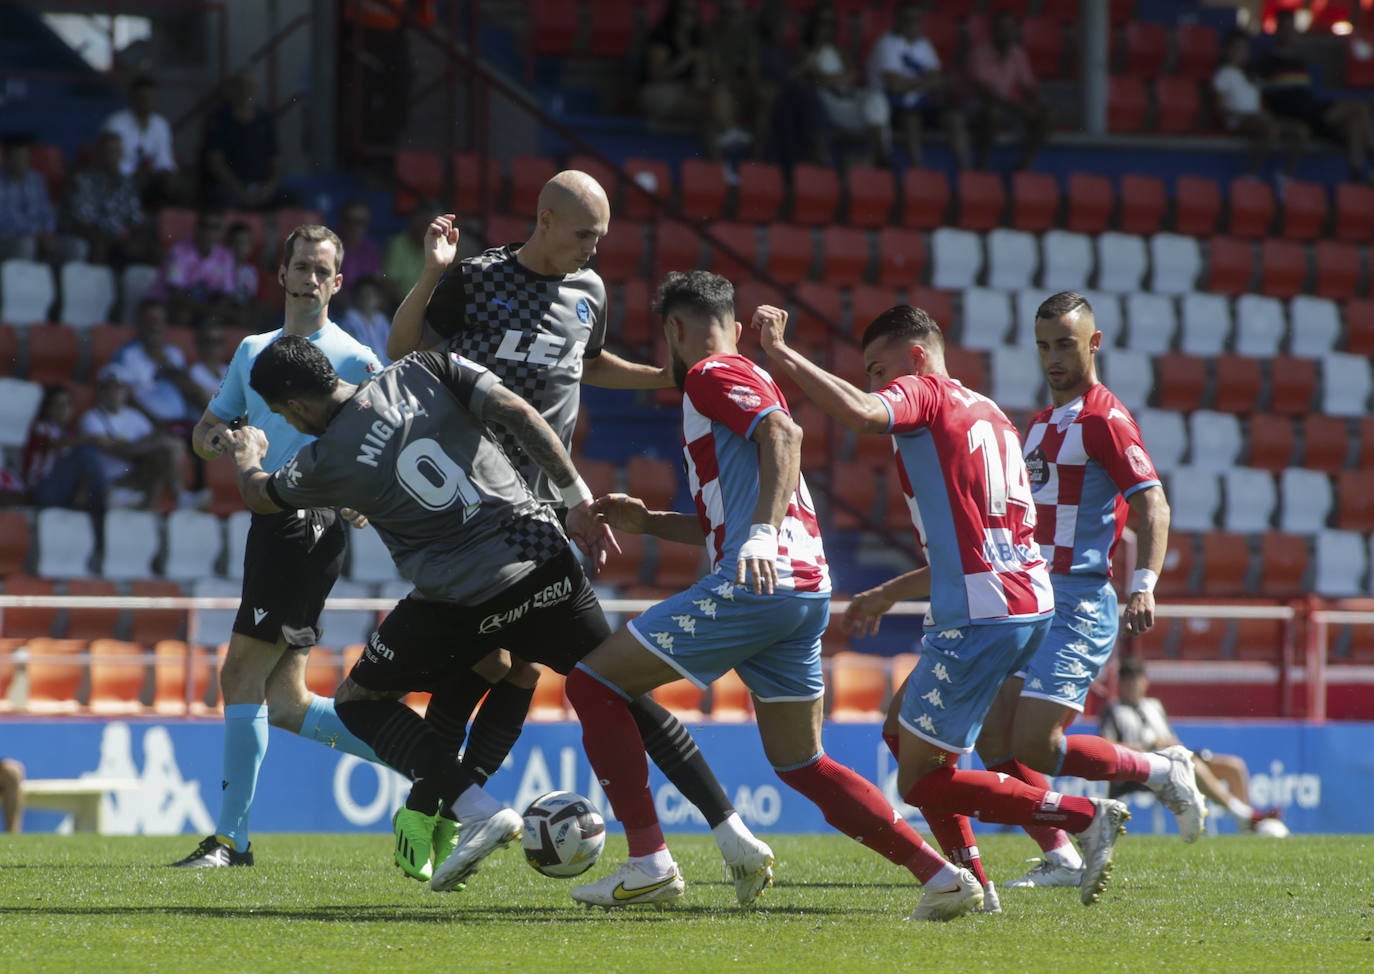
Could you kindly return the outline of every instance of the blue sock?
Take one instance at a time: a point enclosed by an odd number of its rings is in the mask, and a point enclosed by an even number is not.
[[[225,706],[225,727],[223,761],[224,775],[221,808],[217,824],[217,835],[229,839],[239,851],[246,851],[249,845],[248,822],[255,793],[259,770],[264,759],[268,744],[267,706],[258,704],[235,704]]]
[[[333,698],[313,695],[303,721],[300,736],[311,739],[374,763],[383,764],[370,746],[350,732],[338,717]]]

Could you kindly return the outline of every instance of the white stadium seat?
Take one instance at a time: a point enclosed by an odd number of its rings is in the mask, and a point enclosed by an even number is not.
[[[354,582],[366,584],[371,583],[386,583],[397,580],[399,576],[389,553],[377,532],[372,526],[360,530],[349,527],[348,534],[349,556],[349,569],[347,577]]]
[[[51,267],[44,263],[16,258],[4,261],[0,268],[0,321],[13,325],[24,326],[46,321],[56,297],[56,285]]]
[[[0,377],[0,448],[20,448],[26,442],[29,426],[36,414],[42,398],[43,390],[40,384],[26,380],[9,377]]]
[[[1169,481],[1168,500],[1171,512],[1170,528],[1181,531],[1204,532],[1213,530],[1221,503],[1221,487],[1219,475],[1215,471],[1196,467],[1181,466],[1174,469]]]
[[[1181,466],[1188,442],[1184,418],[1179,412],[1146,408],[1133,412],[1141,432],[1143,444],[1150,455],[1158,472],[1167,473]]]
[[[1120,346],[1125,329],[1120,296],[1095,290],[1081,292],[1092,307],[1097,328],[1103,335],[1101,348],[1105,349]]]
[[[227,518],[225,524],[226,531],[224,575],[229,578],[242,580],[243,575],[243,562],[247,536],[252,516],[249,511],[236,511]]]
[[[1365,416],[1373,380],[1369,359],[1363,356],[1341,353],[1330,353],[1322,357],[1321,394],[1322,412],[1335,416]]]
[[[1193,412],[1188,419],[1191,465],[1211,470],[1224,471],[1234,466],[1244,443],[1239,418],[1233,414],[1200,409]]]
[[[160,271],[157,266],[142,264],[130,264],[124,268],[121,277],[122,311],[121,321],[131,324],[135,322],[135,311],[139,302],[147,295],[157,281]]]
[[[1172,299],[1164,295],[1141,292],[1127,294],[1125,301],[1127,327],[1126,344],[1129,348],[1158,356],[1170,350],[1178,327],[1177,313]]]
[[[1223,351],[1232,330],[1232,312],[1229,299],[1223,295],[1200,292],[1191,292],[1182,296],[1179,302],[1181,310],[1181,327],[1180,350],[1186,354],[1203,357],[1215,357]]]
[[[1182,294],[1193,291],[1202,268],[1202,256],[1197,238],[1170,233],[1160,233],[1150,237],[1149,246],[1151,264],[1150,291],[1163,294]]]
[[[1043,385],[1042,373],[1024,349],[1012,346],[1000,346],[990,350],[990,377],[992,389],[991,398],[1005,409],[1022,410],[1042,407],[1046,401],[1040,392]]]
[[[116,298],[116,283],[113,271],[109,267],[76,261],[63,264],[60,271],[61,304],[57,319],[62,323],[79,329],[87,328],[109,320]]]
[[[1012,322],[1013,312],[1009,295],[1004,292],[980,287],[970,287],[963,291],[963,308],[960,344],[967,348],[989,350],[999,347],[1003,344]]]
[[[1095,289],[1114,293],[1129,294],[1140,290],[1149,265],[1149,257],[1145,240],[1139,236],[1109,231],[1100,235],[1097,240],[1098,268]]]
[[[224,547],[224,530],[222,521],[213,514],[189,509],[180,509],[170,513],[166,520],[167,538],[166,555],[162,575],[180,581],[192,581],[215,574],[216,566]]]
[[[1016,292],[1013,298],[1013,318],[1014,324],[1011,334],[1012,343],[1024,349],[1033,349],[1035,345],[1035,334],[1036,312],[1045,299],[1049,297],[1051,293],[1038,289],[1027,289]]]
[[[1045,233],[1041,239],[1041,286],[1048,294],[1063,291],[1085,291],[1095,268],[1093,241],[1088,235],[1055,229]]]
[[[1340,336],[1342,327],[1339,306],[1333,300],[1309,295],[1300,295],[1293,298],[1289,306],[1289,351],[1292,355],[1310,358],[1319,358],[1332,351]]]
[[[1154,386],[1153,369],[1150,356],[1146,353],[1123,348],[1111,348],[1100,353],[1098,364],[1102,380],[1129,410],[1136,416],[1146,407]]]
[[[1330,597],[1343,597],[1365,594],[1364,580],[1368,567],[1368,552],[1363,536],[1354,531],[1323,530],[1317,534],[1315,568],[1313,586],[1317,594]]]
[[[1012,291],[1029,287],[1039,268],[1040,258],[1038,240],[1033,234],[1022,231],[999,228],[989,232],[986,239],[988,268],[987,283],[990,288]]]
[[[1276,298],[1246,293],[1237,299],[1235,311],[1236,327],[1234,349],[1237,354],[1259,358],[1268,358],[1278,354],[1279,348],[1288,329],[1284,305]]]
[[[88,577],[91,573],[90,562],[95,550],[95,536],[90,513],[53,507],[41,509],[37,516],[36,542],[38,547],[37,575],[44,578]]]
[[[1293,467],[1284,470],[1280,476],[1280,489],[1279,530],[1292,533],[1313,534],[1324,529],[1333,504],[1333,492],[1330,478],[1322,472]]]
[[[977,233],[948,227],[940,227],[931,234],[932,287],[948,290],[960,290],[974,285],[982,272],[984,259],[981,238]]]
[[[1226,471],[1222,474],[1226,498],[1223,528],[1228,531],[1243,533],[1259,533],[1269,530],[1277,503],[1277,490],[1274,477],[1267,471],[1241,467]]]
[[[118,580],[150,578],[154,574],[152,565],[161,548],[161,533],[158,515],[149,511],[116,509],[109,511],[106,522],[106,547],[101,573],[106,578]]]

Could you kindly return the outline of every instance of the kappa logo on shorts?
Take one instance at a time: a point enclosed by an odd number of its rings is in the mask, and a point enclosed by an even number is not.
[[[948,683],[953,683],[946,668],[943,663],[936,663],[932,669],[932,674],[938,680]]]
[[[681,630],[692,636],[696,636],[696,617],[689,615],[676,615],[671,617]]]
[[[252,610],[255,625],[261,624],[268,613],[268,610],[256,608]]]
[[[919,698],[925,700],[933,706],[939,709],[944,709],[944,705],[942,700],[942,696],[938,688],[933,688]]]
[[[1067,675],[1076,678],[1082,678],[1090,675],[1088,668],[1081,660],[1074,660],[1065,665],[1064,669]]]
[[[1044,686],[1042,682],[1039,678],[1032,678],[1026,685],[1027,689],[1039,690],[1043,690]]]
[[[666,632],[659,632],[650,634],[650,638],[662,649],[669,652],[673,650],[675,640],[673,634]]]
[[[1095,618],[1098,613],[1098,608],[1096,603],[1090,600],[1085,600],[1079,602],[1075,608],[1077,614]]]
[[[1066,697],[1073,697],[1077,691],[1077,687],[1071,682],[1066,681],[1060,684],[1057,690],[1058,695]]]
[[[915,720],[915,724],[927,733],[932,734],[936,734],[936,726],[934,720],[927,714],[923,713]]]
[[[704,616],[713,620],[717,618],[717,605],[714,599],[706,598],[708,599],[693,600],[693,604],[701,611]]]
[[[726,581],[712,589],[713,593],[726,601],[734,601],[734,583],[731,581]]]

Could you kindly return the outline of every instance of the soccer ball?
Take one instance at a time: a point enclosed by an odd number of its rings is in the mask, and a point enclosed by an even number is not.
[[[1281,820],[1274,818],[1265,818],[1255,823],[1254,830],[1255,834],[1262,837],[1281,838],[1289,836],[1290,832],[1288,828]]]
[[[523,812],[524,826],[522,844],[527,862],[539,873],[553,878],[572,878],[587,872],[598,860],[605,846],[605,824],[602,817],[585,797],[568,791],[555,791],[536,798]]]

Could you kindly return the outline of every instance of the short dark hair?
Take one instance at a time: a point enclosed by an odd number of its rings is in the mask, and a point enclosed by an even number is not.
[[[865,348],[877,341],[892,338],[900,338],[914,341],[932,349],[943,351],[944,337],[939,325],[927,311],[902,303],[879,314],[867,327],[862,337],[861,346]]]
[[[702,270],[692,270],[684,272],[669,272],[661,282],[653,303],[653,310],[662,318],[667,318],[672,312],[681,310],[714,319],[720,317],[733,321],[735,316],[734,287],[730,281],[720,275]]]
[[[338,385],[339,379],[330,361],[320,349],[305,336],[284,335],[268,345],[257,357],[251,370],[250,385],[268,404],[283,403],[292,398],[303,396],[329,396]]]
[[[1084,308],[1089,317],[1093,315],[1092,307],[1085,296],[1080,293],[1072,291],[1064,291],[1053,295],[1041,303],[1036,313],[1036,319],[1056,319]]]
[[[1145,675],[1145,667],[1143,659],[1137,656],[1126,656],[1121,659],[1118,668],[1118,678],[1131,677],[1139,677]]]
[[[322,225],[306,224],[295,227],[285,240],[281,262],[282,266],[288,266],[292,258],[296,241],[301,240],[317,243],[327,241],[332,243],[336,251],[335,273],[341,273],[344,254],[343,243],[335,231]]]

